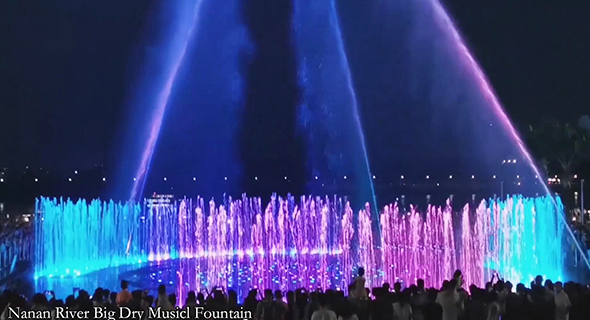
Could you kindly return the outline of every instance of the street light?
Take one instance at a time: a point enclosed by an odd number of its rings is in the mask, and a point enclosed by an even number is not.
[[[584,225],[585,221],[585,215],[584,198],[584,186],[585,180],[583,179],[581,179],[581,193],[580,191],[581,199],[581,209],[582,225]]]

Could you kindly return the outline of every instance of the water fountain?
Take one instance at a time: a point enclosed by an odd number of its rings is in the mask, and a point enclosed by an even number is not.
[[[296,0],[294,4],[293,25],[298,61],[299,84],[303,92],[302,102],[299,108],[298,124],[307,137],[307,163],[314,175],[320,174],[324,179],[340,178],[347,174],[354,174],[358,179],[357,198],[362,199],[371,199],[374,213],[376,213],[377,204],[362,123],[360,117],[357,97],[346,51],[335,0],[320,2],[311,0]],[[311,188],[310,193],[321,191]],[[342,156],[347,154],[360,156]]]
[[[120,204],[95,200],[91,202],[41,198],[37,200],[36,239],[36,278],[80,278],[94,271],[125,265],[158,273],[157,283],[175,284],[180,295],[189,291],[219,285],[237,290],[242,297],[251,287],[285,289],[322,287],[346,290],[356,266],[366,267],[368,286],[380,285],[383,281],[413,283],[421,277],[430,286],[438,286],[457,269],[463,270],[466,283],[483,286],[495,271],[511,282],[528,282],[537,274],[563,281],[561,241],[564,226],[558,216],[564,213],[559,198],[544,197],[532,198],[513,196],[504,201],[493,199],[455,209],[449,200],[444,207],[429,206],[422,211],[411,205],[407,211],[395,203],[385,206],[380,214],[381,246],[375,246],[375,234],[369,206],[355,214],[342,198],[302,197],[298,203],[292,195],[284,198],[274,196],[265,208],[260,198],[249,198],[245,196],[238,200],[226,199],[226,205],[219,206],[203,199],[183,199],[167,205],[154,205],[147,201],[142,205],[132,203]],[[157,279],[150,277],[135,282],[147,287]]]
[[[160,131],[165,113],[172,90],[174,84],[176,80],[179,69],[184,59],[190,41],[197,26],[203,1],[197,0],[191,7],[191,3],[186,3],[189,15],[179,23],[179,31],[171,38],[175,40],[173,45],[170,46],[170,64],[168,72],[164,77],[165,79],[155,101],[153,116],[148,127],[145,146],[141,154],[135,181],[132,188],[130,198],[134,199],[141,196],[143,189]]]

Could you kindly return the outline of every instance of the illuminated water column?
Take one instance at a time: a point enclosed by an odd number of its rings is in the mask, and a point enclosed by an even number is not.
[[[178,7],[173,10],[175,27],[170,28],[170,35],[166,38],[161,40],[166,53],[162,54],[159,61],[153,61],[154,65],[149,67],[162,72],[150,80],[157,81],[157,85],[149,83],[149,87],[157,87],[156,92],[147,92],[151,99],[145,99],[146,90],[142,92],[141,101],[147,104],[140,107],[141,114],[149,113],[151,117],[148,121],[146,129],[141,130],[142,147],[130,195],[130,200],[136,200],[141,196],[160,131],[166,110],[178,73],[183,61],[190,41],[193,36],[198,25],[201,6],[205,0],[198,0],[194,1],[179,1],[169,2]],[[133,136],[137,136],[137,132],[130,132]],[[160,68],[162,64],[166,68]]]
[[[190,210],[192,206],[189,200],[184,200],[180,201],[178,212],[178,226],[179,254],[179,258],[189,258],[193,256],[194,252],[193,242],[193,238],[197,237],[194,226],[194,215]]]
[[[486,216],[486,206],[485,202],[481,202],[477,208],[473,208],[469,206],[465,206],[462,212],[460,244],[459,263],[459,267],[462,271],[464,275],[464,282],[466,287],[474,284],[481,287],[490,279],[484,271],[484,263],[488,248],[486,244],[488,233],[486,226],[487,217]]]
[[[399,281],[408,284],[414,284],[417,279],[424,279],[427,286],[439,287],[443,280],[448,279],[456,268],[455,249],[455,237],[450,220],[452,215],[450,207],[443,208],[431,206],[424,215],[412,207],[408,215],[400,212],[396,203],[385,207],[381,215],[382,243],[381,255],[384,277],[383,281],[394,283]]]
[[[380,285],[383,281],[413,284],[420,278],[425,280],[427,286],[437,287],[457,269],[462,269],[466,285],[484,286],[494,271],[513,283],[526,282],[539,274],[554,280],[564,280],[562,237],[565,226],[560,223],[554,202],[563,210],[560,199],[548,197],[528,198],[513,196],[504,201],[491,200],[453,211],[449,201],[445,207],[430,206],[424,213],[411,206],[407,213],[401,213],[396,203],[385,206],[380,216],[382,248],[374,246],[376,234],[373,228],[369,206],[359,212],[358,224],[353,224],[353,209],[339,198],[301,197],[297,205],[291,196],[284,198],[274,196],[264,208],[260,198],[244,198],[237,200],[228,199],[225,206],[198,198],[193,201],[184,199],[171,204],[147,203],[142,207],[132,203],[120,204],[109,201],[76,202],[42,198],[37,200],[35,276],[54,278],[78,276],[102,269],[149,260],[160,263],[178,258],[193,262],[180,262],[172,280],[187,283],[194,288],[218,285],[245,291],[251,286],[284,290],[302,287],[346,288],[353,278],[353,268],[365,267],[368,286]]]
[[[148,261],[159,261],[178,258],[178,241],[179,237],[178,226],[179,217],[178,216],[178,203],[168,204],[151,204],[148,202],[145,207],[146,217],[146,224],[148,229],[147,238],[147,242],[149,245],[149,252]],[[186,249],[180,248],[181,253]]]
[[[560,221],[559,215],[563,213],[563,207],[559,198],[553,199],[549,197],[544,197],[533,199],[514,197],[503,203],[492,206],[492,230],[498,229],[498,233],[492,233],[496,238],[494,244],[494,249],[491,253],[491,259],[497,264],[496,269],[506,277],[517,281],[530,282],[534,276],[539,275],[557,280],[563,280],[562,238],[565,227]],[[557,207],[553,204],[557,202]]]
[[[35,265],[36,277],[44,276],[51,277],[78,276],[82,274],[108,267],[140,262],[142,258],[141,251],[144,246],[138,236],[141,232],[142,226],[140,222],[141,209],[138,205],[130,203],[125,204],[95,200],[89,203],[84,200],[75,201],[40,198],[36,200],[36,258]]]
[[[548,188],[544,177],[539,170],[526,146],[511,122],[485,74],[473,55],[470,51],[451,18],[439,0],[426,0],[434,11],[437,19],[437,23],[444,33],[450,37],[450,46],[456,50],[457,56],[471,74],[470,76],[477,85],[481,94],[487,102],[487,107],[491,109],[508,135],[534,173],[540,185],[544,190],[547,196],[551,196],[551,192]],[[579,244],[572,231],[565,220],[565,216],[561,214],[557,214],[558,219],[565,228],[565,230],[580,252],[582,258],[586,265],[590,268],[590,263],[586,254]],[[560,203],[553,203],[555,213],[560,211]]]
[[[381,280],[378,273],[376,259],[374,243],[373,227],[370,210],[361,210],[359,213],[358,235],[359,239],[359,260],[358,262],[359,266],[364,267],[366,272],[365,276],[367,280],[366,286],[370,288],[380,284]]]

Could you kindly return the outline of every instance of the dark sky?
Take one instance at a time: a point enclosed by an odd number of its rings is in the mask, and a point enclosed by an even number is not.
[[[140,61],[138,52],[146,40],[146,19],[151,8],[149,1],[29,1],[7,0],[0,2],[0,165],[29,165],[42,166],[58,171],[79,167],[83,169],[104,161],[110,151],[135,82]],[[590,89],[589,77],[590,29],[587,20],[588,7],[564,3],[511,1],[476,1],[448,0],[447,5],[512,118],[521,123],[532,122],[549,117],[572,119],[589,111]],[[252,22],[250,30],[256,30],[255,41],[259,45],[275,45],[284,29],[276,28],[265,38],[263,21]],[[268,98],[268,104],[282,103],[280,92]],[[254,61],[266,68],[276,68],[273,64]],[[290,53],[283,51],[283,58],[289,60]],[[256,0],[248,10],[256,10]],[[280,22],[270,21],[278,26]]]
[[[10,0],[0,2],[0,106],[2,113],[0,120],[0,163],[45,166],[57,171],[70,170],[75,166],[86,168],[103,161],[105,152],[112,142],[121,110],[125,107],[127,95],[133,89],[134,73],[134,52],[141,42],[149,1],[122,1],[91,2],[69,1],[26,1]]]

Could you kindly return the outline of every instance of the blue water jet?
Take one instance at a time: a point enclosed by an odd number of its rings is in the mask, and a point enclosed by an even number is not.
[[[308,164],[314,176],[321,176],[322,181],[349,179],[350,174],[354,175],[359,186],[354,196],[363,202],[370,199],[375,217],[377,204],[363,130],[358,109],[356,95],[340,28],[339,18],[334,1],[325,2],[298,0],[295,4],[293,24],[296,41],[299,66],[298,71],[300,85],[303,89],[303,101],[299,111],[299,126],[307,137]]]
[[[343,68],[346,70],[346,78],[348,89],[352,98],[353,114],[361,145],[366,169],[366,178],[368,179],[371,190],[371,194],[373,202],[374,215],[378,216],[377,204],[370,166],[366,147],[364,134],[358,108],[358,104],[352,78],[347,56],[344,47],[343,40],[340,28],[340,24],[335,2],[335,0],[331,0],[332,10],[331,12],[332,16],[331,22],[336,33],[338,44],[338,48],[341,55]]]

